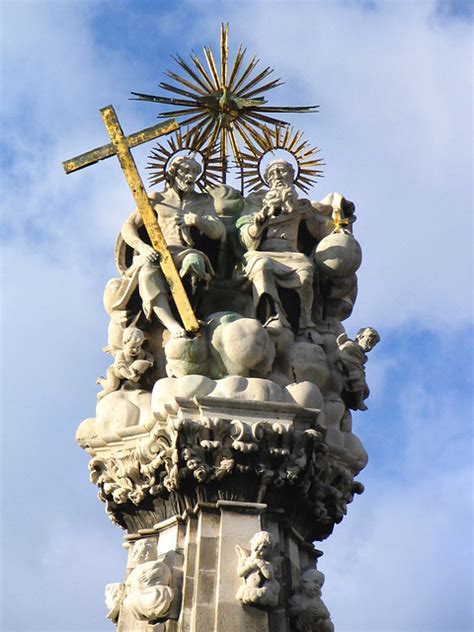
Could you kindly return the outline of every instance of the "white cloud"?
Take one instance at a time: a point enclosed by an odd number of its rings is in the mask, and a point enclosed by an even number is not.
[[[355,318],[394,327],[414,321],[426,328],[462,327],[470,322],[472,264],[470,244],[471,172],[472,162],[470,142],[471,112],[471,74],[470,27],[466,21],[435,18],[435,2],[411,3],[375,2],[372,9],[360,3],[252,2],[227,7],[233,43],[245,41],[250,53],[257,51],[263,65],[271,65],[287,84],[272,94],[272,103],[320,103],[321,109],[317,116],[293,117],[292,122],[306,130],[306,136],[319,145],[326,160],[325,176],[316,189],[320,198],[330,190],[342,190],[358,207],[357,235],[363,246],[365,259],[360,274],[361,290]],[[207,13],[203,10],[203,25],[210,25]]]
[[[9,575],[2,591],[5,601],[3,611],[4,625],[1,629],[11,632],[49,632],[56,630],[63,632],[107,632],[112,626],[106,618],[107,609],[104,600],[105,583],[123,581],[126,557],[121,545],[121,534],[117,529],[99,530],[95,524],[100,521],[88,521],[87,525],[80,517],[73,522],[71,513],[68,518],[58,519],[52,515],[48,531],[43,540],[41,550],[37,551],[28,547],[28,535],[24,535],[23,544],[26,555],[18,555],[9,560]],[[34,523],[30,523],[30,529],[34,528]]]
[[[4,410],[3,497],[7,499],[8,518],[2,523],[15,554],[5,558],[12,610],[6,612],[7,630],[109,629],[102,609],[102,584],[121,579],[120,530],[107,523],[92,487],[87,484],[86,458],[73,443],[75,428],[82,418],[94,413],[95,379],[108,363],[100,349],[105,342],[107,324],[101,301],[104,282],[114,274],[113,243],[120,225],[134,204],[114,158],[67,177],[62,174],[60,161],[107,141],[98,109],[111,102],[116,104],[125,132],[150,125],[157,110],[126,101],[130,90],[155,89],[162,72],[174,64],[154,50],[185,53],[195,43],[217,44],[220,19],[230,18],[232,43],[247,43],[249,53],[257,52],[287,83],[272,96],[273,103],[321,103],[321,110],[315,117],[293,118],[323,148],[327,177],[318,186],[314,197],[340,189],[358,203],[357,233],[366,254],[360,275],[360,296],[349,330],[372,323],[392,342],[391,355],[384,355],[384,340],[368,365],[372,394],[368,416],[382,407],[398,364],[414,365],[418,348],[404,349],[393,342],[393,330],[457,331],[469,321],[469,29],[462,20],[440,22],[434,15],[435,3],[378,3],[373,10],[357,3],[295,3],[295,2],[190,3],[170,10],[153,5],[153,14],[132,2],[107,5],[111,18],[119,18],[141,45],[147,56],[130,55],[115,42],[117,19],[97,25],[104,3],[21,2],[2,3],[3,35],[2,87],[5,153],[3,155],[3,220],[8,228],[2,249],[2,405]],[[467,417],[464,395],[444,390],[439,398],[440,375],[430,388],[425,381],[408,384],[410,373],[397,386],[406,397],[400,424],[410,441],[396,444],[401,428],[388,424],[384,444],[393,446],[393,471],[400,461],[398,479],[382,480],[370,467],[362,477],[369,490],[350,507],[349,517],[322,548],[326,550],[321,566],[327,574],[325,597],[341,632],[460,630],[469,616],[460,601],[471,580],[458,554],[469,540],[467,441],[459,425],[459,410]],[[454,356],[465,338],[452,337],[445,346],[435,337],[446,371],[466,372]],[[70,518],[79,510],[97,516],[90,530],[81,515],[73,525]],[[40,471],[47,485],[54,480],[59,493],[36,486]],[[364,422],[361,426],[370,442],[381,440]],[[20,485],[14,473],[23,462]],[[138,152],[140,166],[145,162],[145,150]]]
[[[395,485],[390,481],[372,480],[365,497],[357,498],[349,510],[348,522],[336,527],[335,532],[327,542],[320,545],[325,554],[318,566],[327,574],[323,597],[331,612],[338,632],[466,632],[474,626],[474,613],[472,609],[472,508],[472,472],[469,467],[431,474],[426,463],[426,476],[411,481],[407,486]]]

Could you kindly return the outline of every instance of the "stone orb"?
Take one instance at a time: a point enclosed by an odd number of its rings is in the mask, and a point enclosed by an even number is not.
[[[362,252],[359,244],[352,234],[343,232],[338,233],[332,233],[320,241],[316,249],[315,258],[318,267],[329,277],[349,275],[355,273],[360,266],[362,259]]]

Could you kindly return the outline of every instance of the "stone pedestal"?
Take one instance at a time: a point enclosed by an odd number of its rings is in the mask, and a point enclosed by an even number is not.
[[[331,630],[331,627],[305,627],[299,618],[301,600],[316,600],[316,609],[325,607],[319,595],[304,597],[307,581],[301,577],[315,566],[320,553],[311,542],[327,537],[342,518],[355,493],[361,493],[362,485],[354,481],[359,457],[329,441],[320,411],[286,403],[206,398],[177,398],[173,404],[156,408],[145,424],[118,429],[113,433],[103,427],[84,446],[93,457],[90,463],[91,480],[98,485],[110,518],[126,530],[125,545],[129,553],[124,583],[109,584],[106,591],[109,616],[119,631],[158,632],[278,632]]]
[[[248,632],[289,632],[292,628],[286,605],[291,594],[298,588],[302,571],[314,567],[321,553],[306,542],[290,525],[282,512],[271,512],[265,504],[233,501],[219,501],[215,503],[199,503],[191,510],[186,510],[183,514],[156,524],[153,529],[143,529],[136,533],[125,536],[125,546],[128,550],[126,578],[141,565],[156,561],[166,564],[171,570],[172,580],[169,585],[173,593],[173,600],[165,621],[153,623],[138,620],[125,601],[121,606],[117,621],[117,632],[141,631],[146,632],[201,632],[243,631]],[[269,610],[241,604],[236,596],[242,582],[237,573],[236,546],[246,548],[252,537],[261,530],[269,531],[275,544],[273,559],[276,578],[281,588],[278,604]]]

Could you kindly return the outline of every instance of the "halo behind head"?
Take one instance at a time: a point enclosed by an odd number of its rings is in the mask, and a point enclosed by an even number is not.
[[[162,182],[169,182],[169,176],[174,176],[178,164],[187,158],[196,162],[199,166],[199,173],[196,183],[202,192],[209,186],[215,186],[220,183],[219,146],[210,151],[198,148],[199,138],[189,130],[183,135],[179,129],[174,134],[167,138],[167,146],[158,142],[150,153],[147,167],[150,171],[149,181],[153,186]]]
[[[276,126],[274,130],[264,127],[262,134],[253,136],[256,145],[247,143],[248,151],[240,154],[240,163],[239,167],[243,173],[243,178],[246,188],[250,191],[256,191],[267,185],[268,168],[270,164],[275,164],[274,159],[266,165],[262,175],[262,164],[269,152],[274,154],[275,150],[283,150],[292,156],[297,167],[296,171],[290,161],[277,157],[276,161],[290,164],[294,172],[294,186],[307,193],[318,177],[323,176],[320,167],[324,164],[321,158],[315,158],[319,151],[316,147],[311,148],[306,140],[302,140],[303,132],[287,127]]]

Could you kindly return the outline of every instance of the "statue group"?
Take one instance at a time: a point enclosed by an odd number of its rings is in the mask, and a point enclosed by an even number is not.
[[[147,388],[153,379],[199,375],[213,379],[234,375],[266,379],[281,387],[306,382],[306,397],[326,395],[332,403],[345,404],[344,415],[331,414],[331,425],[340,425],[348,409],[363,410],[368,392],[365,376],[366,354],[380,339],[373,328],[362,329],[352,341],[341,324],[351,313],[357,293],[356,271],[361,261],[360,246],[353,236],[354,204],[338,193],[329,194],[321,202],[299,197],[295,185],[295,171],[291,163],[281,159],[270,160],[264,172],[265,189],[245,197],[231,186],[221,185],[207,193],[196,192],[195,187],[203,168],[193,156],[178,156],[169,163],[165,189],[150,196],[157,219],[201,325],[199,335],[188,334],[181,323],[168,286],[160,268],[160,254],[150,245],[139,213],[136,209],[125,222],[117,241],[116,254],[120,277],[111,279],[106,286],[104,301],[110,320],[107,350],[115,359],[106,379],[100,379],[103,389],[98,398],[115,391]]]
[[[167,251],[155,248],[139,206],[124,223],[116,241],[115,253],[118,275],[105,286],[104,305],[110,319],[105,350],[113,359],[104,377],[100,377],[96,415],[82,422],[75,438],[91,454],[90,473],[112,521],[127,530],[126,543],[129,553],[126,582],[107,585],[108,616],[120,630],[221,630],[330,632],[335,628],[320,595],[325,576],[315,567],[319,553],[311,542],[328,537],[363,486],[354,479],[367,463],[367,453],[352,429],[352,411],[364,411],[369,393],[365,370],[367,355],[380,339],[376,330],[367,326],[351,336],[342,324],[352,313],[357,295],[357,272],[363,256],[353,233],[356,205],[339,192],[330,193],[318,201],[305,196],[316,162],[300,135],[266,127],[254,143],[241,131],[251,153],[236,155],[241,177],[240,189],[226,183],[227,158],[225,141],[218,160],[211,151],[219,130],[232,136],[240,111],[262,106],[263,102],[223,91],[217,93],[221,118],[232,117],[207,141],[201,123],[184,137],[177,131],[166,152],[159,144],[151,156],[160,157],[155,181],[164,184],[147,196]],[[188,327],[182,316],[175,283],[181,282],[200,329]],[[168,255],[176,269],[178,282],[170,282],[163,264]],[[223,181],[212,180],[216,160],[222,167]],[[226,563],[234,559],[233,580]]]

